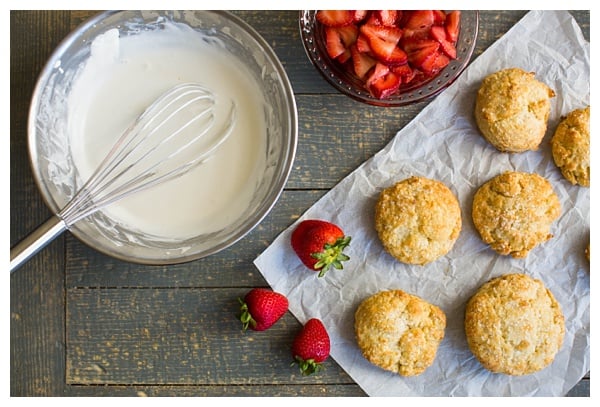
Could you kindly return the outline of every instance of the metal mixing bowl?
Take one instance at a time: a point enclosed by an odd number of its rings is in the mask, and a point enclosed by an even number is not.
[[[220,44],[248,70],[264,93],[263,109],[267,130],[265,151],[266,165],[261,180],[255,189],[251,204],[244,214],[222,230],[179,240],[145,235],[120,224],[101,211],[75,224],[69,229],[77,238],[97,250],[113,257],[136,263],[151,264],[171,264],[189,261],[213,254],[233,244],[250,232],[271,210],[284,187],[292,167],[297,143],[297,112],[292,88],[282,65],[268,43],[251,27],[233,14],[219,11],[121,11],[101,13],[80,26],[65,39],[55,51],[41,73],[33,94],[29,115],[28,132],[29,150],[35,179],[49,208],[56,213],[71,199],[82,182],[79,178],[63,123],[67,112],[67,97],[77,69],[89,56],[91,44],[96,37],[111,29],[118,29],[120,35],[134,35],[144,30],[160,30],[165,19],[178,23],[184,23],[214,40],[214,44]]]

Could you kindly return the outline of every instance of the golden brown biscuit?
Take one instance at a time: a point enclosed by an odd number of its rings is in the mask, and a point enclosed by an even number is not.
[[[559,200],[550,183],[544,178],[536,174],[509,171],[493,178],[480,187],[474,195],[472,213],[473,222],[483,241],[498,253],[518,258],[524,258],[529,251],[539,244],[551,238],[550,228],[555,219],[560,215],[561,207]]]
[[[559,167],[564,177],[573,184],[589,187],[590,183],[590,107],[583,109],[578,109],[571,112],[560,122],[551,140],[552,153],[555,164]]]
[[[528,150],[537,150],[545,134],[550,111],[550,98],[555,96],[555,92],[545,84],[535,79],[535,74],[518,68],[508,68],[492,74],[484,78],[476,96],[475,113],[476,122],[483,136],[500,151],[507,152],[522,152]]]
[[[469,300],[466,307],[464,325],[468,345],[474,355],[485,368],[493,372],[514,375],[530,374],[542,369],[551,363],[562,345],[565,332],[564,318],[560,306],[551,293],[540,280],[536,280],[524,274],[509,274],[491,280],[483,285]]]
[[[453,246],[461,230],[462,222],[459,204],[453,193],[441,182],[422,177],[413,176],[397,183],[381,192],[375,208],[375,228],[385,249],[398,260],[406,263],[423,265],[432,261],[447,253]]]
[[[384,369],[406,376],[418,375],[427,369],[434,361],[438,347],[444,336],[444,331],[446,324],[446,317],[442,310],[418,297],[407,293],[401,290],[390,290],[379,292],[366,299],[360,304],[355,313],[355,332],[359,348],[366,359],[370,362]]]

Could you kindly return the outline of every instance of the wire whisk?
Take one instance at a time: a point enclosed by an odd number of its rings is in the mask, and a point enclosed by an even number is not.
[[[11,273],[19,267],[56,237],[76,223],[101,209],[130,195],[181,176],[212,157],[214,153],[230,136],[236,120],[236,107],[231,100],[217,107],[217,98],[210,90],[200,84],[184,83],[171,88],[154,101],[123,133],[91,176],[59,213],[53,216],[11,250]]]

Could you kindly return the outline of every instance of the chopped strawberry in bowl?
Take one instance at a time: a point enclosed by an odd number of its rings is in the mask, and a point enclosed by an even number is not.
[[[452,83],[468,65],[475,45],[478,29],[478,11],[460,10],[326,10],[310,11],[300,11],[300,33],[305,50],[310,60],[327,81],[338,90],[359,101],[378,106],[401,106],[426,100],[436,95]]]

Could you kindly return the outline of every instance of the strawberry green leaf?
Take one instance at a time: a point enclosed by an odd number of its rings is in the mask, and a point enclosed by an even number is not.
[[[350,259],[347,255],[343,253],[343,250],[350,244],[351,238],[350,236],[345,236],[336,240],[336,242],[332,244],[325,244],[323,251],[318,253],[312,253],[311,256],[318,260],[313,269],[320,271],[317,277],[323,277],[332,266],[336,269],[343,269],[342,261],[346,261]]]

